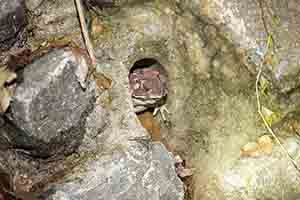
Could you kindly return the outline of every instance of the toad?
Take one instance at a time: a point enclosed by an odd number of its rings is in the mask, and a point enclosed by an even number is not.
[[[164,114],[169,112],[165,106],[165,104],[168,92],[167,83],[167,77],[166,73],[163,69],[162,66],[157,63],[148,67],[138,68],[134,70],[130,73],[129,78],[130,90],[133,102],[134,107],[134,111],[137,113],[144,111],[150,108],[154,108],[153,116],[155,116],[159,111],[164,121],[168,120]]]

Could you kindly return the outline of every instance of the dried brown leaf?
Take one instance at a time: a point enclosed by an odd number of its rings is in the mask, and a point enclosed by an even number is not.
[[[10,71],[6,66],[2,66],[1,68],[0,66],[0,113],[2,113],[6,111],[9,106],[9,104],[15,88],[15,84],[10,84],[16,79],[17,75],[14,72]]]

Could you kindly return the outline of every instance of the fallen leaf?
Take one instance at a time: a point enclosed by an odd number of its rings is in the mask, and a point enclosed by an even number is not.
[[[5,66],[0,66],[0,87],[13,81],[17,77],[15,73],[11,71]]]
[[[94,73],[94,77],[97,85],[97,87],[105,89],[109,89],[111,87],[112,81],[109,77],[108,79],[104,74],[100,73]]]
[[[188,177],[193,175],[193,169],[189,169],[185,168],[181,170],[178,174],[179,177],[183,178]]]
[[[3,113],[8,109],[11,98],[13,94],[14,90],[16,86],[17,85],[11,83],[16,79],[17,75],[13,72],[9,70],[6,66],[1,66],[0,69],[0,113]]]
[[[137,115],[140,122],[143,127],[147,130],[151,137],[152,141],[161,141],[161,136],[160,125],[158,121],[153,117],[152,112],[147,111],[142,113],[141,113]]]
[[[262,107],[262,114],[263,114],[265,119],[268,123],[270,125],[278,118],[278,114],[277,114],[271,110],[263,106]]]
[[[257,142],[262,152],[263,151],[265,153],[270,154],[272,151],[273,146],[273,142],[270,136],[268,135],[264,135],[260,137],[257,140]]]
[[[248,143],[241,148],[241,156],[247,156],[254,157],[259,156],[260,152],[260,148],[258,144],[255,142],[250,142]]]
[[[6,88],[1,88],[0,93],[0,112],[4,113],[7,109],[9,107],[9,103],[11,99],[11,98],[10,94]]]
[[[99,34],[103,32],[104,30],[103,24],[102,23],[100,19],[96,17],[96,18],[93,19],[91,25],[91,33],[93,36],[94,37]]]

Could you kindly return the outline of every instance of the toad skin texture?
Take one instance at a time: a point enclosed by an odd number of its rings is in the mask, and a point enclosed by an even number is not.
[[[152,65],[148,67],[138,68],[132,71],[129,75],[130,92],[132,97],[134,107],[134,111],[137,113],[147,110],[149,108],[154,108],[155,110],[153,114],[155,115],[159,110],[165,122],[166,118],[162,112],[168,112],[164,105],[168,93],[167,82],[167,77],[165,72],[163,71],[162,66],[156,63],[157,64]]]

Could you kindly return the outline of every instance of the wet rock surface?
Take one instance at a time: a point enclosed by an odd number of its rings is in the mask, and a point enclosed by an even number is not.
[[[24,27],[26,22],[25,11],[25,5],[24,0],[15,0],[11,1],[7,0],[2,0],[0,3],[0,51],[8,48],[17,40],[18,36],[18,35]]]

